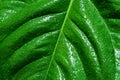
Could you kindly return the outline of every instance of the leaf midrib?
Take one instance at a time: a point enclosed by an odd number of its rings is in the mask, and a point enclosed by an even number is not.
[[[50,62],[48,67],[47,72],[45,76],[45,79],[44,80],[48,79],[47,78],[48,73],[51,65],[52,63],[52,61],[54,58],[55,53],[57,49],[57,47],[59,43],[59,41],[63,32],[64,27],[66,22],[69,15],[70,10],[73,2],[75,0],[71,0],[68,7],[64,20],[62,25],[61,28],[57,41],[52,55]]]

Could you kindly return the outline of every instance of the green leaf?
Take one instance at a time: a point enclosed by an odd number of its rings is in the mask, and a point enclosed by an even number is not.
[[[102,4],[105,2],[108,2],[106,3],[105,4],[104,8],[100,8],[102,7],[104,6],[102,6],[98,4],[97,4],[99,0],[98,1],[94,1],[94,2],[99,10],[101,14],[104,18],[107,24],[110,31],[111,37],[112,37],[112,41],[114,48],[115,54],[116,60],[115,58],[116,64],[116,75],[115,80],[120,80],[120,14],[119,16],[120,12],[120,8],[119,4],[120,6],[120,1],[118,0],[111,0],[107,1],[109,0],[104,0],[104,2],[103,1],[98,3]],[[103,12],[106,12],[106,14],[103,14]]]
[[[0,80],[115,80],[115,61],[114,48],[109,29],[106,23],[101,16],[99,12],[93,3],[89,0],[34,0],[36,1],[30,0],[5,0],[0,2]]]
[[[107,19],[106,22],[108,23],[111,33],[112,38],[113,40],[112,39],[115,51],[116,61],[116,80],[119,80],[120,78],[120,68],[119,70],[120,66],[120,24],[119,26],[120,20],[118,19]]]

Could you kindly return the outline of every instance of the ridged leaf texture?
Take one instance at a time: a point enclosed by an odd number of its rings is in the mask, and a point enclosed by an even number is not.
[[[0,80],[120,80],[120,23],[120,0],[0,0]]]

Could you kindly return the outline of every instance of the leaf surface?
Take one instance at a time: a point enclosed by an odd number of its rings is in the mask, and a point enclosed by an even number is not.
[[[99,12],[93,3],[89,0],[34,0],[36,1],[30,0],[6,0],[0,2],[0,56],[0,79],[3,80],[115,80],[115,61],[114,48],[108,26],[101,16]]]
[[[119,16],[120,12],[120,8],[119,4],[120,6],[120,1],[118,0],[105,0],[101,2],[102,1],[99,2],[99,0],[95,1],[93,0],[94,3],[97,7],[101,14],[105,20],[110,31],[111,37],[112,37],[112,41],[114,48],[115,55],[116,59],[115,57],[116,65],[116,75],[115,80],[120,80],[120,68],[119,70],[120,66],[120,36],[119,38],[120,34],[120,14]],[[105,3],[105,4],[106,5],[102,6],[96,3],[98,3],[102,4]],[[104,12],[107,14],[102,13]],[[102,8],[103,7],[105,8]]]

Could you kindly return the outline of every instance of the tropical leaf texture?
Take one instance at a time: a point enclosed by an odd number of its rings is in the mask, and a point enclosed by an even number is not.
[[[120,19],[119,21],[120,15],[120,0],[0,0],[0,80],[120,80]]]

